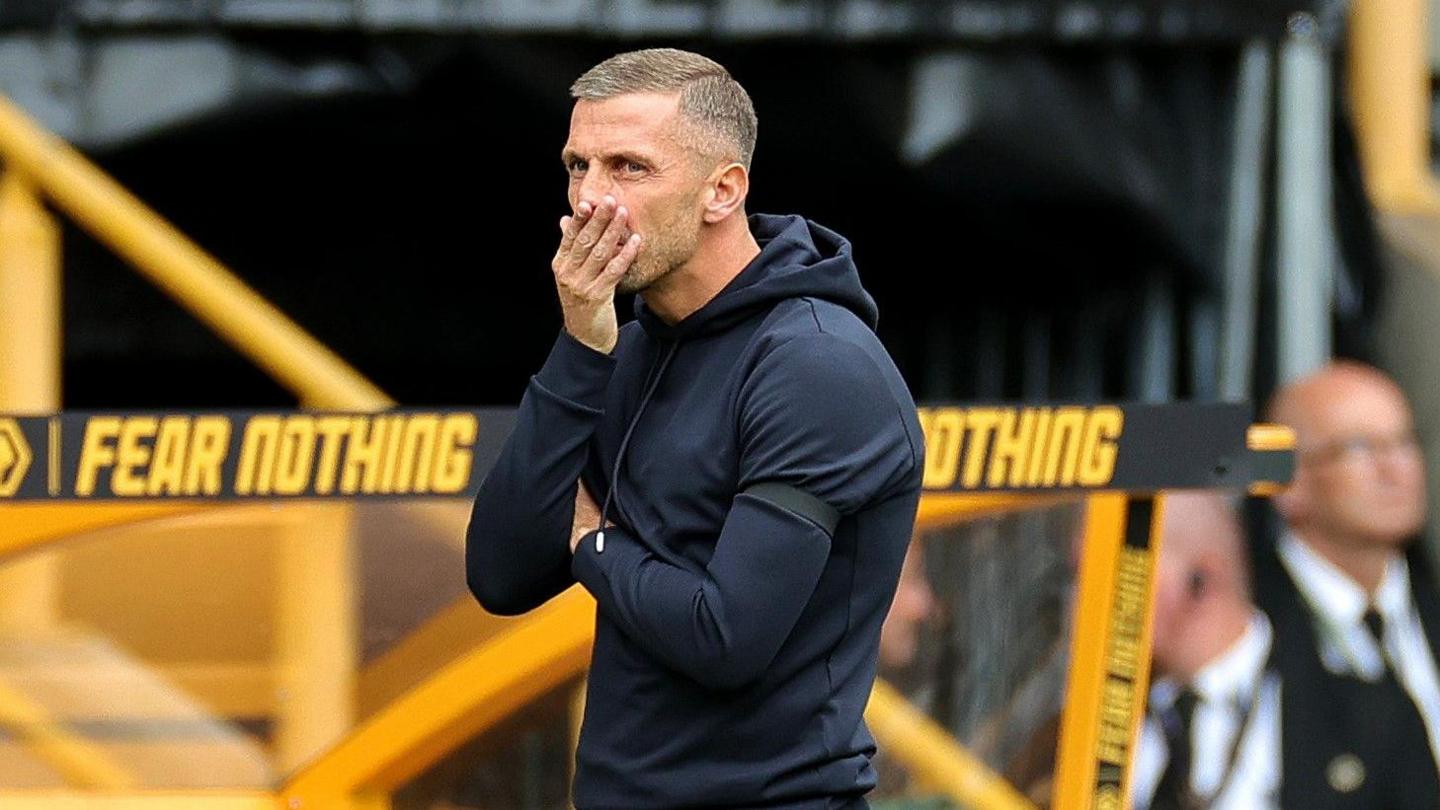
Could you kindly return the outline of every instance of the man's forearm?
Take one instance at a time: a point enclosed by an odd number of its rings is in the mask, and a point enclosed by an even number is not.
[[[569,549],[577,482],[586,461],[590,438],[603,414],[604,394],[614,360],[581,345],[562,333],[541,372],[533,378],[521,402],[514,429],[498,459],[477,492],[466,537],[467,584],[483,606],[494,613],[509,615],[529,611],[572,584]]]
[[[579,543],[572,567],[573,575],[596,597],[599,610],[652,655],[703,684],[718,689],[739,688],[762,675],[793,628],[818,581],[827,560],[831,539],[818,525],[783,508],[745,494],[737,498],[705,571],[690,571],[657,558],[623,528],[607,527],[602,551],[591,534]]]

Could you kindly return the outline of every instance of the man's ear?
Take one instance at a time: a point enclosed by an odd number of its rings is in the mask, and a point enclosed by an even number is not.
[[[704,223],[713,224],[721,222],[743,207],[744,201],[748,193],[748,171],[740,163],[731,163],[720,168],[712,175],[706,194],[703,215]]]
[[[1292,480],[1291,484],[1270,499],[1281,517],[1287,525],[1292,526],[1304,521],[1308,512],[1308,489],[1306,484],[1297,473],[1296,478]]]

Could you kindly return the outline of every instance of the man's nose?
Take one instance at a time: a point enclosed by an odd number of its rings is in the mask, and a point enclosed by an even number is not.
[[[610,178],[603,172],[587,172],[580,185],[576,202],[577,206],[581,202],[589,202],[593,208],[598,208],[605,195],[609,194],[619,200],[619,196],[615,192],[614,185]]]
[[[1407,453],[1401,449],[1392,449],[1386,452],[1378,453],[1375,461],[1378,475],[1382,481],[1388,484],[1404,483],[1412,474],[1416,464],[1412,454]]]

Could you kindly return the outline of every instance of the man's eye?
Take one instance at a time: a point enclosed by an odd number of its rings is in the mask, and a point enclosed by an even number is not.
[[[587,163],[583,160],[572,160],[569,165],[569,170],[573,173],[581,173],[587,169]]]
[[[1351,458],[1361,458],[1374,455],[1376,441],[1368,437],[1353,437],[1340,444],[1341,455]]]
[[[647,167],[635,161],[626,161],[623,165],[624,170],[629,173],[640,173],[646,170]]]

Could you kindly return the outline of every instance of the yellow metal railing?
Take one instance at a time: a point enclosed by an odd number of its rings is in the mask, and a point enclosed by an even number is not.
[[[60,301],[61,276],[60,229],[33,192],[32,184],[15,171],[0,173],[0,412],[23,413],[46,413],[59,409],[61,356]],[[53,626],[58,596],[53,556],[36,555],[0,573],[0,632],[15,636],[45,633]]]
[[[1056,794],[1053,806],[1057,810],[1082,810],[1097,806],[1129,807],[1130,758],[1140,725],[1131,719],[1142,717],[1148,693],[1153,597],[1152,579],[1159,552],[1159,532],[1163,509],[1157,496],[1151,526],[1142,527],[1149,538],[1148,548],[1126,549],[1126,537],[1131,503],[1126,493],[1103,493],[1088,499],[1083,556],[1080,566],[1068,678],[1055,777]],[[1120,626],[1138,622],[1133,654],[1125,662],[1128,668],[1124,682],[1109,677],[1116,657],[1115,646]],[[1097,788],[1098,772],[1103,764],[1120,770],[1120,782],[1105,789]],[[1128,683],[1128,691],[1117,691],[1116,685]]]
[[[0,681],[0,728],[20,739],[43,760],[64,776],[69,784],[77,787],[116,790],[131,789],[137,786],[134,777],[114,762],[100,749],[52,718],[46,710],[17,690]]]
[[[0,306],[0,362],[0,412],[51,412],[59,409],[60,328],[58,230],[38,198],[43,195],[310,407],[376,411],[394,404],[386,394],[250,288],[216,260],[64,142],[47,133],[11,103],[0,96],[0,157],[5,171],[0,186]],[[279,636],[280,667],[293,696],[276,732],[282,761],[293,764],[306,760],[348,726],[353,713],[353,599],[344,508],[319,525],[323,538],[308,537],[281,557],[282,613],[296,620]],[[56,578],[51,556],[41,554],[8,566],[0,586],[0,627],[11,633],[40,634],[53,624]],[[95,753],[87,747],[48,745],[27,737],[27,746],[54,765],[59,754]],[[35,549],[57,534],[10,538],[4,550]],[[127,507],[125,516],[107,515],[109,521],[137,518]],[[93,768],[107,768],[98,758]]]
[[[282,796],[302,807],[343,807],[348,798],[386,795],[439,761],[466,740],[495,725],[532,700],[585,671],[592,641],[594,601],[577,586],[448,664],[424,682],[400,696],[283,787]],[[928,721],[889,685],[878,680],[865,716],[880,744],[920,781],[961,806],[999,810],[1033,807],[1031,803],[938,725]],[[1059,498],[983,495],[945,498],[925,509],[926,524],[933,527],[991,514],[1007,509],[1040,508]],[[453,621],[443,614],[432,621]],[[415,635],[429,634],[424,626]]]
[[[926,785],[963,806],[1001,810],[1031,810],[1036,806],[1002,777],[990,770],[985,763],[958,743],[926,714],[908,703],[900,693],[883,680],[876,680],[865,715],[869,728],[888,753],[900,761]]]
[[[1430,168],[1431,86],[1428,47],[1428,0],[1355,0],[1351,7],[1349,48],[1350,53],[1348,82],[1368,189],[1375,205],[1386,213],[1440,215],[1440,190]]]
[[[295,807],[339,807],[354,796],[388,795],[469,739],[582,672],[588,664],[594,621],[594,601],[577,586],[493,637],[391,703],[313,765],[297,774],[282,790],[282,796]]]
[[[114,791],[92,792],[36,790],[7,793],[3,796],[5,810],[297,810],[283,805],[272,795],[255,792],[221,791],[148,791],[122,792]],[[352,810],[366,810],[355,806]]]
[[[271,304],[208,254],[67,144],[46,132],[4,97],[0,95],[0,160],[133,266],[310,407],[377,411],[394,402],[382,391]]]

